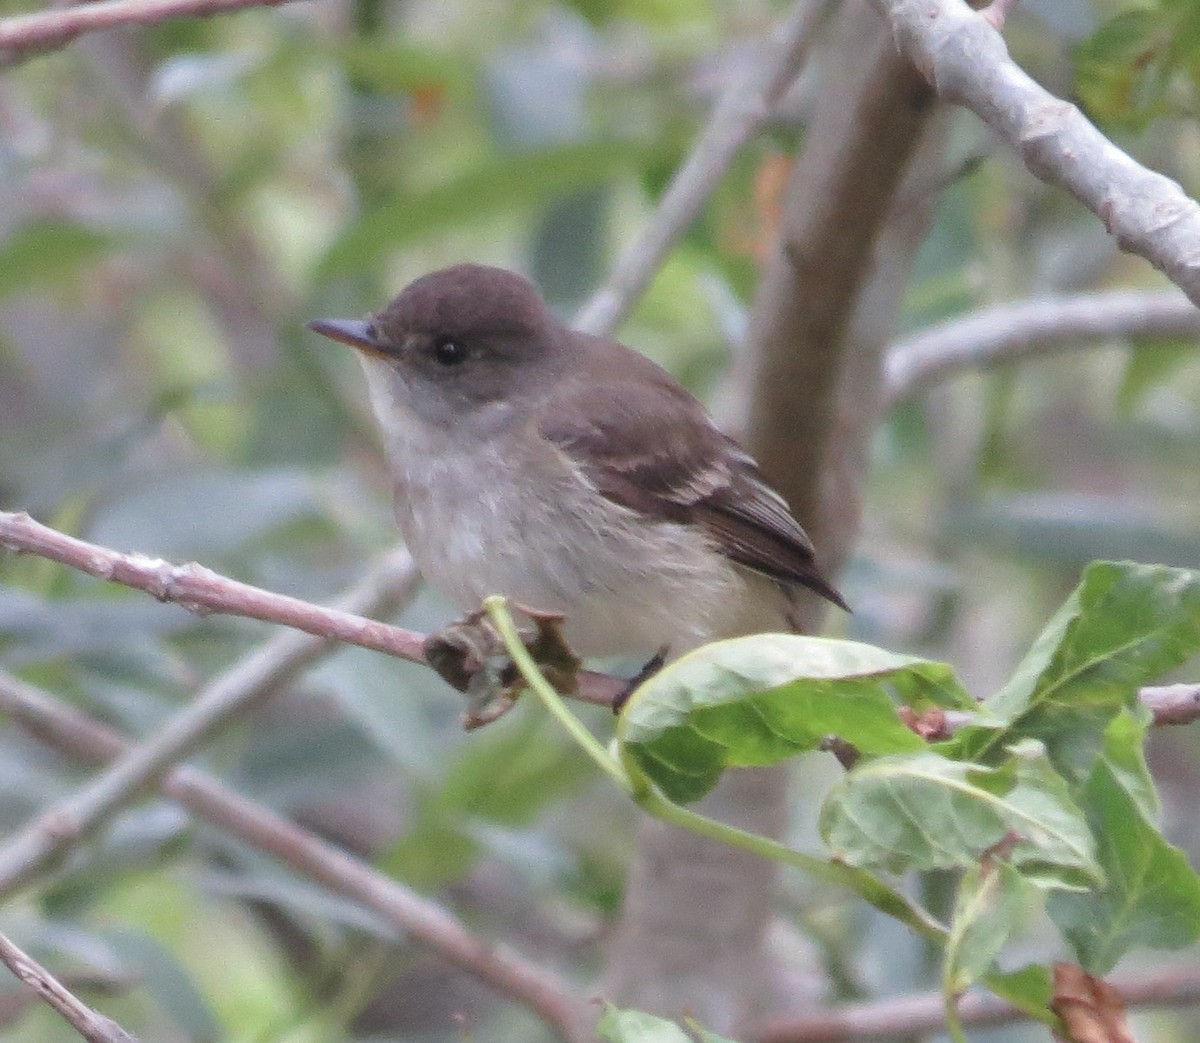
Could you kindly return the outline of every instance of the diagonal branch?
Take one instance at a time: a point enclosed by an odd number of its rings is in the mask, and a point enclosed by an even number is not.
[[[71,992],[61,981],[0,932],[0,959],[18,979],[35,992],[89,1043],[138,1043],[135,1038],[110,1019],[94,1011]]]
[[[1019,152],[1028,169],[1041,180],[1065,189],[1102,220],[1122,250],[1140,255],[1162,271],[1196,303],[1200,305],[1200,206],[1186,195],[1175,181],[1144,167],[1106,138],[1075,106],[1050,94],[1014,63],[992,22],[959,0],[873,0],[890,21],[899,49],[920,69],[942,99],[968,107]]]
[[[144,788],[153,785],[201,817],[279,858],[335,891],[359,901],[456,964],[531,1009],[569,1039],[579,1039],[580,1003],[556,979],[501,947],[480,941],[444,910],[264,808],[226,790],[210,778],[187,767],[170,767],[169,761],[186,755],[212,728],[257,701],[330,646],[326,639],[292,632],[270,641],[212,684],[155,739],[133,747],[112,730],[0,671],[0,711],[47,745],[81,759],[114,762],[113,766],[69,801],[50,810],[0,853],[0,896],[73,847],[80,837]],[[343,607],[384,611],[386,600],[399,598],[413,578],[405,555],[396,554],[372,573],[373,578],[342,599]],[[1181,724],[1200,719],[1200,685],[1180,684],[1141,690],[1142,702],[1153,711],[1155,724]],[[79,818],[80,811],[91,811],[92,819]],[[180,720],[194,722],[190,732]]]
[[[0,68],[20,62],[38,54],[64,47],[82,33],[124,26],[150,26],[173,18],[211,16],[257,6],[275,6],[287,0],[97,0],[97,2],[67,7],[59,7],[0,20]]]
[[[161,601],[172,602],[198,614],[231,614],[285,625],[315,636],[351,643],[414,662],[422,662],[423,635],[361,617],[369,608],[323,608],[303,600],[269,592],[222,576],[194,562],[180,565],[137,553],[122,553],[66,534],[39,523],[24,512],[0,512],[0,548],[15,553],[33,553],[97,577],[146,592]],[[408,553],[398,552],[363,584],[389,583],[385,575],[400,579],[404,591],[416,578]],[[373,606],[377,601],[368,591],[365,596],[347,595],[347,604]]]
[[[53,805],[0,848],[0,896],[10,894],[52,864],[155,780],[172,764],[192,752],[221,725],[257,704],[333,647],[329,638],[293,631],[278,634],[206,685],[190,704],[172,716],[153,738],[131,751],[74,794]],[[402,599],[416,581],[416,573],[406,552],[395,552],[340,600],[338,612],[382,611]],[[0,513],[0,521],[21,527],[24,516]],[[13,547],[13,532],[0,533],[0,546]]]
[[[399,550],[367,573],[355,589],[364,592],[365,598],[349,593],[337,607],[328,608],[230,579],[194,562],[180,565],[137,553],[123,553],[66,534],[37,522],[25,512],[0,512],[0,550],[36,554],[99,578],[146,592],[161,601],[172,602],[199,614],[230,614],[291,627],[323,640],[345,642],[424,665],[425,635],[363,616],[380,611],[371,592],[397,589],[397,597],[406,597],[417,579],[408,554]],[[609,707],[622,682],[604,675],[582,672],[578,698]],[[317,652],[325,646],[318,641]]]
[[[710,119],[684,163],[676,171],[653,216],[616,262],[606,282],[595,292],[576,317],[576,326],[589,332],[612,333],[628,315],[661,266],[669,250],[689,226],[744,145],[755,135],[765,122],[773,108],[794,81],[806,57],[816,27],[832,7],[835,0],[798,0],[772,40],[765,45],[765,54],[752,63],[747,76],[733,83],[717,104]]]
[[[550,972],[533,965],[507,947],[479,939],[445,909],[261,805],[228,790],[211,777],[186,766],[173,768],[157,782],[161,791],[200,818],[281,859],[293,869],[374,911],[382,920],[529,1009],[567,1039],[573,1039],[584,1014],[582,1001]],[[135,748],[115,731],[62,704],[40,690],[0,671],[0,711],[48,746],[77,759],[95,763],[113,762]]]

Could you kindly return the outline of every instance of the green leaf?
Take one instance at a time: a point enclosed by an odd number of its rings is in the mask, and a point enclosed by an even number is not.
[[[1146,731],[1153,717],[1148,710],[1140,704],[1134,712],[1122,711],[1109,725],[1105,733],[1105,744],[1102,757],[1109,770],[1139,812],[1148,822],[1157,823],[1161,808],[1155,784],[1145,761],[1144,746]]]
[[[834,856],[854,866],[883,869],[893,872],[972,866],[989,849],[1006,838],[1013,841],[1009,860],[1027,878],[1046,888],[1082,888],[1097,882],[1101,875],[1094,856],[1094,843],[1083,816],[1037,742],[1028,742],[1011,751],[1010,759],[1000,768],[981,767],[947,759],[933,752],[887,757],[857,765],[827,797],[820,816],[821,833]]]
[[[896,700],[919,709],[931,706],[974,707],[948,666],[849,641],[780,634],[764,634],[713,643],[679,659],[643,684],[631,697],[620,717],[617,733],[627,755],[673,800],[690,802],[710,790],[726,767],[772,764],[819,745],[827,735],[837,734],[867,755],[920,750],[925,745],[896,715]]]
[[[1028,736],[1043,742],[1055,767],[1074,785],[1086,779],[1104,741],[1104,731],[1117,714],[1136,705],[1138,688],[1184,662],[1200,649],[1200,572],[1157,565],[1097,562],[1087,567],[1079,586],[1050,621],[1006,685],[983,704],[983,711],[1006,723],[1003,727],[967,726],[941,748],[956,759],[995,763],[1012,743]]]
[[[73,222],[55,219],[44,219],[28,223],[8,233],[0,251],[0,298],[26,288],[61,285],[67,277],[105,253],[113,246],[114,237]]]
[[[1152,819],[1158,804],[1141,752],[1142,726],[1129,713],[1115,720],[1108,733],[1104,755],[1098,760],[1079,797],[1097,840],[1097,854],[1108,883],[1103,888],[1087,893],[1051,896],[1047,909],[1074,949],[1080,964],[1093,975],[1106,974],[1129,948],[1138,945],[1166,948],[1182,948],[1200,939],[1200,877],[1188,863],[1184,853],[1166,841]]]
[[[1151,119],[1167,110],[1164,97],[1171,78],[1175,56],[1172,44],[1176,19],[1160,8],[1150,7],[1122,13],[1104,23],[1094,34],[1076,48],[1074,58],[1079,93],[1090,115],[1111,125],[1134,129],[1144,127]]]
[[[480,854],[480,823],[528,827],[550,805],[568,798],[593,775],[589,763],[576,755],[564,736],[540,716],[512,714],[474,736],[472,743],[461,745],[452,762],[444,765],[444,776],[421,793],[411,829],[379,860],[381,868],[424,890],[442,886],[465,873]]]
[[[692,1043],[688,1036],[673,1022],[637,1010],[621,1010],[607,1003],[596,1028],[598,1036],[609,1043]]]
[[[1125,417],[1130,417],[1151,390],[1170,383],[1176,372],[1195,359],[1195,341],[1180,337],[1146,337],[1138,339],[1128,356],[1116,398],[1117,407]]]
[[[360,271],[377,263],[403,243],[490,214],[546,204],[549,199],[607,183],[620,174],[639,169],[664,154],[662,145],[647,146],[625,141],[589,141],[518,153],[493,156],[456,178],[427,189],[401,196],[389,204],[364,214],[330,247],[319,268],[323,276]]]
[[[450,50],[441,51],[393,38],[365,38],[358,36],[349,44],[335,49],[334,54],[350,75],[381,93],[405,93],[418,90],[441,89],[460,94],[469,93],[472,85],[472,70],[461,54]]]
[[[986,858],[967,870],[960,884],[950,925],[950,935],[944,955],[943,988],[948,995],[958,996],[987,971],[1005,943],[1039,900],[1035,888],[1008,862]]]
[[[1054,992],[1053,983],[1049,969],[1042,965],[1029,965],[1015,971],[1004,973],[994,973],[989,975],[987,983],[989,990],[999,997],[1008,1001],[1020,1009],[1028,1011],[1040,1008],[1049,1010]]]
[[[136,976],[145,995],[152,998],[184,1037],[193,1040],[217,1040],[223,1037],[224,1031],[200,987],[182,961],[178,952],[139,929],[111,929],[99,935]]]

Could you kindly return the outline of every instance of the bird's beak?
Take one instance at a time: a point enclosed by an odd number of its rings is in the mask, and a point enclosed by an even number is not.
[[[307,328],[321,335],[377,357],[384,358],[392,357],[393,353],[379,339],[372,324],[366,320],[316,319],[307,323]]]

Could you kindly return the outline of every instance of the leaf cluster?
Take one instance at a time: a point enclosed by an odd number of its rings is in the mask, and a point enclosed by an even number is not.
[[[1079,92],[1090,113],[1109,126],[1140,131],[1156,118],[1167,114],[1194,118],[1200,110],[1200,8],[1190,0],[1153,0],[1110,17],[1075,49],[1074,60]]]
[[[791,635],[759,635],[709,645],[681,659],[637,689],[623,712],[617,735],[623,762],[675,801],[693,801],[712,788],[725,768],[777,763],[797,753],[819,749],[830,734],[852,743],[859,759],[823,799],[820,832],[833,861],[886,877],[910,871],[955,870],[961,875],[945,936],[943,987],[953,997],[982,977],[995,989],[1030,1006],[1045,1005],[1049,971],[1005,979],[996,974],[995,958],[1042,903],[1075,959],[1090,973],[1104,974],[1135,945],[1174,949],[1200,940],[1200,877],[1162,833],[1156,791],[1142,752],[1150,716],[1139,700],[1139,689],[1200,652],[1200,572],[1159,566],[1097,561],[1045,628],[1005,686],[976,705],[946,666],[857,643]],[[950,737],[926,744],[896,714],[899,706],[921,713],[935,706],[964,719]]]

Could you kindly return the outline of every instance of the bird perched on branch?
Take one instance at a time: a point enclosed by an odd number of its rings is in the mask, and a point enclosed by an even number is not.
[[[394,473],[397,521],[404,540],[427,581],[461,611],[475,610],[486,595],[500,594],[537,609],[564,614],[564,636],[580,655],[679,653],[708,640],[763,630],[791,629],[796,593],[806,587],[844,609],[846,602],[816,567],[813,545],[781,496],[769,485],[750,456],[716,427],[696,399],[655,363],[609,338],[573,331],[554,316],[530,281],[507,270],[464,263],[419,277],[367,320],[313,320],[311,330],[358,349]]]

